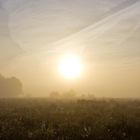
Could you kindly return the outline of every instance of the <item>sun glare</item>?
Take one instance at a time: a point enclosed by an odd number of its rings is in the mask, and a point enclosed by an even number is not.
[[[60,62],[59,69],[59,70],[61,74],[62,75],[66,78],[71,79],[79,77],[82,71],[82,65],[80,61],[80,58],[76,55],[66,55],[64,56],[63,56]]]

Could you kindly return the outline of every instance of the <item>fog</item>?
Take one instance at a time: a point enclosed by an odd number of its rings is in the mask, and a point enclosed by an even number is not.
[[[92,0],[78,0],[74,1],[56,0],[51,1],[49,0],[44,1],[42,0],[38,1],[29,0],[31,1],[23,0],[19,1],[15,0],[0,0],[0,73],[6,77],[10,77],[14,76],[20,79],[23,85],[24,95],[39,96],[48,96],[53,91],[66,92],[72,89],[80,95],[89,93],[99,97],[139,97],[140,89],[139,85],[140,79],[140,46],[139,48],[140,40],[139,38],[140,34],[140,21],[139,16],[140,0],[117,0],[119,1],[111,0],[102,1]],[[59,74],[58,69],[59,61],[63,54],[72,53],[79,55],[84,66],[84,71],[80,77],[74,80],[67,80]]]

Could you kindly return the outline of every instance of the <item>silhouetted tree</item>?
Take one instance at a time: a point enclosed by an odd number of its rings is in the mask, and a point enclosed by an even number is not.
[[[22,94],[22,84],[19,79],[15,78],[17,77],[5,78],[4,76],[0,75],[0,97],[10,97],[17,96],[21,94]]]
[[[72,99],[76,98],[76,92],[74,90],[70,90],[70,91],[63,93],[62,97],[68,99]]]
[[[59,92],[55,91],[54,91],[52,92],[51,92],[49,97],[53,99],[57,99],[61,97],[60,96]]]

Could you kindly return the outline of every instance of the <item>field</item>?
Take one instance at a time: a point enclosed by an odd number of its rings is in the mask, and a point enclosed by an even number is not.
[[[0,140],[140,140],[140,100],[135,100],[107,99],[87,101],[85,100],[64,101],[60,100],[38,99],[0,99]]]

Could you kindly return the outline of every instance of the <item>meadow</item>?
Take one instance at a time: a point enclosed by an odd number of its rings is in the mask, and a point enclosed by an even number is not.
[[[67,101],[63,100],[54,100],[37,98],[35,99],[0,99],[0,140],[140,140],[140,100],[111,99],[79,100],[71,100]]]

